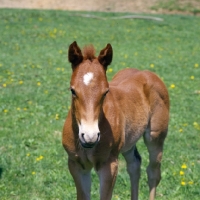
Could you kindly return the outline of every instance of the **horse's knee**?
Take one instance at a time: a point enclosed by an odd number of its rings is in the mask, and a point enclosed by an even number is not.
[[[148,166],[146,171],[148,176],[148,183],[150,187],[150,188],[158,185],[161,179],[161,168],[160,170],[161,164],[159,163],[157,163],[153,165],[152,164],[148,164],[150,165]]]

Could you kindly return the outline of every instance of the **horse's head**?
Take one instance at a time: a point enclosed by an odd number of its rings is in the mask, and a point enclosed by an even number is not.
[[[107,80],[106,75],[107,66],[111,63],[112,59],[112,48],[109,43],[102,51],[101,49],[99,56],[95,58],[95,51],[93,46],[88,46],[83,49],[83,55],[81,50],[75,41],[69,46],[68,57],[70,64],[71,62],[73,72],[71,78],[70,87],[72,95],[72,113],[74,117],[79,128],[79,139],[82,146],[86,148],[92,148],[97,144],[100,139],[99,120],[100,116],[102,112],[102,107],[104,99],[109,90],[109,85]]]

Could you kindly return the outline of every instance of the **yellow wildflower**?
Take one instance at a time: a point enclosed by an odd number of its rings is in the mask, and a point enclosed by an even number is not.
[[[181,181],[181,185],[184,186],[186,185],[186,182],[185,181]]]
[[[150,64],[150,67],[153,68],[154,68],[154,64]]]
[[[57,29],[55,27],[53,31],[55,33],[57,33]]]
[[[187,183],[191,185],[195,183],[193,181],[189,181],[189,182]]]
[[[40,86],[42,84],[39,82],[37,82],[37,85]]]
[[[59,114],[56,114],[55,119],[58,120],[59,118]]]
[[[6,87],[7,86],[5,82],[3,85],[3,87]]]
[[[39,159],[40,158],[41,161],[44,157],[40,155]]]
[[[39,161],[43,159],[44,157],[40,155],[40,156],[36,158],[36,161]]]
[[[113,70],[114,69],[110,68],[109,67],[108,72],[112,72]]]
[[[193,123],[194,126],[198,126],[198,123],[196,122]]]
[[[190,78],[191,80],[195,80],[193,79],[196,77],[192,76]]]
[[[186,169],[187,167],[188,166],[184,163],[181,167],[182,169]]]
[[[21,80],[20,79],[19,84],[23,84],[23,81]]]
[[[180,171],[180,174],[181,176],[185,174],[184,173],[183,171]]]
[[[32,174],[33,175],[35,175],[37,173],[33,171]]]
[[[170,88],[174,89],[175,88],[175,84],[171,84],[170,87]]]
[[[197,68],[199,66],[198,63],[195,63],[194,67]]]

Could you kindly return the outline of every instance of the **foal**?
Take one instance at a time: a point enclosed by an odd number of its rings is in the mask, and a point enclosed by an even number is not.
[[[126,161],[131,183],[131,200],[138,200],[138,191],[140,172],[141,158],[136,147],[136,142],[143,136],[145,144],[149,153],[149,164],[147,168],[149,190],[150,192],[149,199],[154,200],[157,186],[161,178],[161,171],[160,171],[164,140],[167,134],[169,117],[169,99],[168,92],[163,82],[153,73],[146,70],[142,71],[130,68],[119,71],[109,84],[107,80],[106,71],[108,66],[111,62],[113,53],[110,43],[101,51],[98,57],[95,57],[95,51],[92,45],[84,48],[83,53],[75,41],[69,47],[68,58],[72,68],[72,74],[70,84],[72,99],[71,107],[64,125],[62,142],[64,147],[68,154],[68,164],[70,172],[75,182],[77,193],[77,200],[90,200],[91,181],[90,172],[93,166],[99,176],[100,184],[100,200],[111,200],[118,169],[118,159],[119,153],[122,153]]]

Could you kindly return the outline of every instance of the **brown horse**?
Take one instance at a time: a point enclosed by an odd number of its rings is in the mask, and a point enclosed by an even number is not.
[[[119,153],[122,153],[126,161],[131,184],[131,199],[134,200],[138,199],[138,191],[140,172],[141,158],[136,147],[136,142],[143,136],[145,144],[149,153],[149,164],[147,168],[148,180],[150,193],[149,200],[155,199],[156,188],[160,181],[161,177],[161,171],[160,171],[164,140],[167,134],[169,117],[169,99],[168,92],[163,82],[153,73],[147,70],[143,71],[129,68],[119,71],[114,77],[110,83],[108,83],[106,75],[107,66],[111,63],[113,52],[110,43],[101,51],[98,57],[95,57],[95,51],[92,45],[85,47],[82,52],[75,41],[69,46],[68,59],[72,66],[73,72],[71,78],[70,87],[72,95],[72,99],[71,108],[69,112],[64,126],[62,142],[64,147],[68,154],[68,164],[70,172],[75,182],[78,200],[90,200],[91,181],[90,172],[93,166],[99,176],[100,184],[100,200],[110,200],[111,198],[118,170],[118,159]]]

